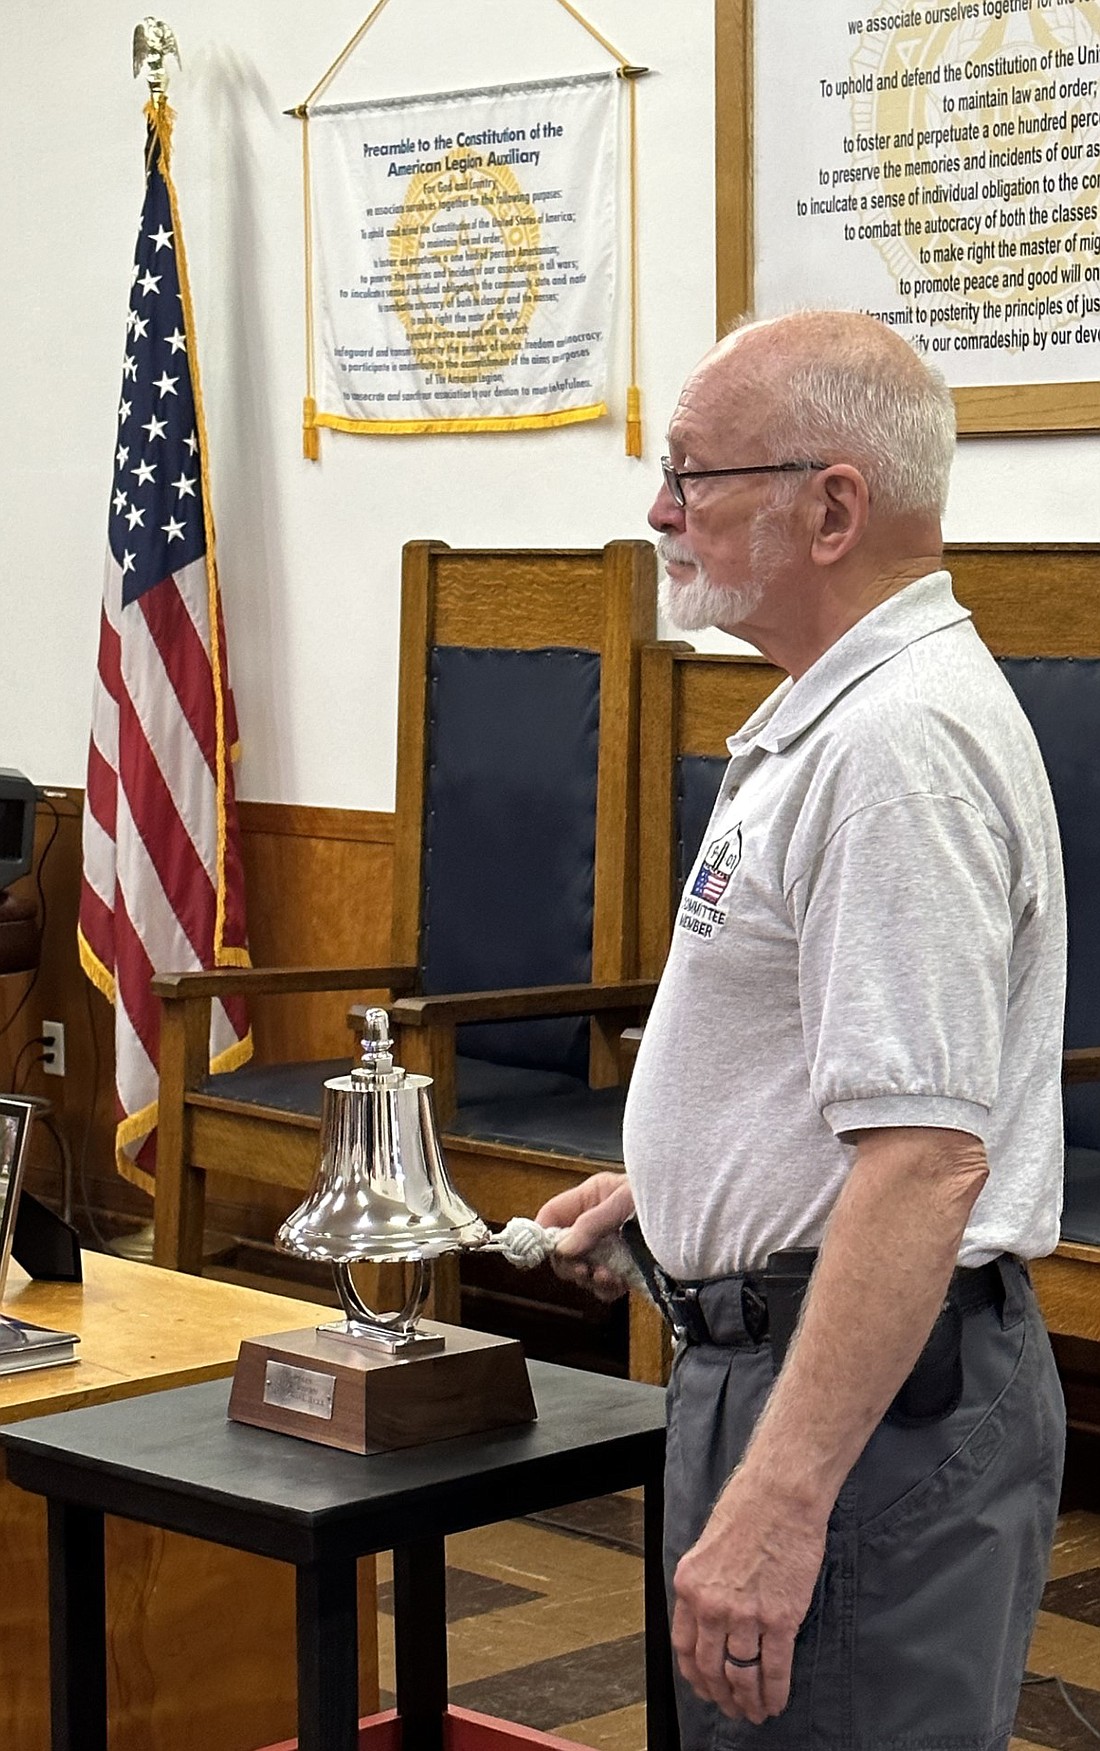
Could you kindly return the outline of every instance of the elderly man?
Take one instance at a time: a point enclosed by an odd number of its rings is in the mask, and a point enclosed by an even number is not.
[[[619,1286],[584,1255],[635,1212],[679,1337],[670,1387],[666,1540],[685,1751],[756,1745],[797,1751],[1002,1751],[1007,1745],[1054,1525],[1065,1428],[1059,1385],[1024,1263],[1057,1242],[1061,1170],[1060,1059],[1064,985],[1064,905],[1057,830],[1047,781],[1029,726],[943,572],[940,524],[955,436],[948,389],[894,332],[858,314],[807,312],[744,326],[716,347],[687,381],[670,428],[664,483],[651,512],[668,575],[668,614],[684,630],[712,623],[749,640],[790,676],[729,743],[731,760],[678,913],[673,943],[632,1081],[625,1127],[627,1178],[605,1173],[546,1205],[539,1219],[572,1226],[559,1267],[606,1295]]]

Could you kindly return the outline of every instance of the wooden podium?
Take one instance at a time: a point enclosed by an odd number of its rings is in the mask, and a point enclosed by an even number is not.
[[[110,1519],[107,1528],[107,1590],[111,1751],[250,1751],[296,1731],[295,1575],[285,1564],[123,1520]],[[96,1254],[83,1254],[84,1284],[33,1283],[13,1264],[3,1310],[26,1320],[80,1333],[77,1365],[0,1377],[0,1424],[232,1375],[242,1339],[334,1316],[320,1306]],[[0,1455],[0,1741],[5,1751],[50,1751],[45,1503],[8,1483]],[[373,1557],[359,1563],[360,1697],[364,1714],[377,1708],[377,1658]]]

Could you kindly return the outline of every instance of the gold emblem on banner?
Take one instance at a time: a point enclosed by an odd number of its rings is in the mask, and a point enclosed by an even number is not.
[[[484,164],[479,158],[473,165],[424,171],[412,177],[402,212],[390,240],[394,304],[422,370],[456,384],[484,381],[513,362],[522,348],[538,299],[540,279],[540,222],[533,206],[509,166]]]
[[[907,7],[905,24],[876,32],[873,19],[901,13],[896,0],[884,0],[866,22],[850,64],[851,134],[834,210],[858,239],[874,243],[897,286],[900,306],[888,319],[925,350],[965,352],[994,327],[1005,333],[1009,352],[1027,349],[1033,319],[1052,332],[1072,321],[1089,281],[1100,293],[1100,156],[1088,149],[1100,136],[1093,120],[1100,107],[1100,0],[1081,0],[1051,12],[1019,0],[982,0],[973,17],[937,23],[958,8],[924,3]],[[942,334],[930,350],[919,332],[927,315]]]

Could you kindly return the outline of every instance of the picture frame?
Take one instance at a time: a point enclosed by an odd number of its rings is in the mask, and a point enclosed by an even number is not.
[[[0,1097],[0,1300],[2,1300],[10,1261],[17,1214],[28,1152],[32,1121],[36,1110],[35,1101],[5,1095]]]
[[[715,54],[716,334],[721,337],[744,314],[755,309],[755,180],[757,125],[761,96],[756,90],[755,20],[758,7],[773,0],[715,0]],[[1066,434],[1100,429],[1100,381],[1054,381],[1023,383],[1003,382],[953,388],[959,434],[990,435]],[[793,292],[791,304],[807,299],[804,278]]]

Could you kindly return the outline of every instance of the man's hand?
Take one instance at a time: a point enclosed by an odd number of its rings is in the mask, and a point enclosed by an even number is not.
[[[564,1279],[580,1284],[602,1300],[611,1301],[626,1293],[627,1285],[604,1265],[592,1263],[587,1256],[601,1242],[617,1232],[634,1211],[633,1195],[624,1173],[602,1172],[590,1177],[580,1185],[549,1200],[537,1213],[536,1220],[544,1227],[567,1227],[570,1231],[559,1243],[551,1260],[555,1272]]]
[[[698,1541],[681,1559],[674,1577],[675,1600],[672,1640],[682,1674],[698,1695],[712,1702],[731,1719],[745,1718],[757,1725],[782,1711],[788,1702],[795,1636],[808,1610],[823,1557],[827,1522],[800,1509],[784,1508],[764,1484],[743,1473],[733,1474]],[[727,1662],[726,1654],[755,1663],[740,1668]]]

